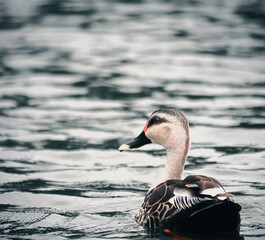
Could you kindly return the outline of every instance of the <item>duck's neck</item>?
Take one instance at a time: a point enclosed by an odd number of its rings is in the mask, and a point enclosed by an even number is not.
[[[166,149],[167,151],[167,158],[165,170],[166,171],[165,180],[176,179],[182,179],[185,163],[188,153],[190,145],[190,140],[188,136],[187,138],[183,139],[182,140],[177,142],[176,146],[172,146],[168,149]]]

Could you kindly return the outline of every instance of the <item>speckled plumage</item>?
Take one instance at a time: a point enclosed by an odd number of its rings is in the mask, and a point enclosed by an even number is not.
[[[168,180],[149,190],[139,211],[135,217],[135,220],[141,225],[148,228],[166,228],[172,231],[207,232],[214,231],[230,231],[238,229],[240,220],[239,212],[241,208],[238,204],[234,203],[231,198],[231,194],[226,193],[221,184],[216,179],[204,176],[193,175],[181,180]],[[224,216],[222,219],[214,214],[218,212],[217,208],[223,209],[225,205],[230,207],[229,215]],[[211,228],[209,228],[209,221],[205,221],[205,219],[198,219],[197,216],[203,211],[208,211],[208,220],[211,220]],[[211,195],[203,193],[209,189],[217,189],[216,193]]]

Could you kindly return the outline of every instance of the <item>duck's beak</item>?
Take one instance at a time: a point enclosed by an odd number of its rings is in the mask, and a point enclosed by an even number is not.
[[[151,143],[151,140],[147,138],[144,131],[142,131],[142,133],[134,139],[132,140],[131,140],[125,144],[123,144],[119,147],[119,151],[131,150],[132,149],[138,148],[144,145]]]

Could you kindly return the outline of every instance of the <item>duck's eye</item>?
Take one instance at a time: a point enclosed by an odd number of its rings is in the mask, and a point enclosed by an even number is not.
[[[160,122],[160,118],[159,117],[155,117],[154,119],[154,123],[159,123]]]
[[[153,117],[149,122],[148,127],[149,127],[155,124],[159,124],[163,122],[166,122],[166,120],[157,116]]]

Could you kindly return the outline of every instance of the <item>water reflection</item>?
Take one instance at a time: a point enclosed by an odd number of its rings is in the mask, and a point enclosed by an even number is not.
[[[147,231],[148,237],[151,238],[173,239],[176,240],[190,240],[217,239],[222,240],[220,239],[237,240],[244,240],[244,237],[239,236],[237,232],[233,233],[221,233],[217,236],[216,234],[186,234],[178,233],[180,234],[169,232],[167,230],[165,231]]]

